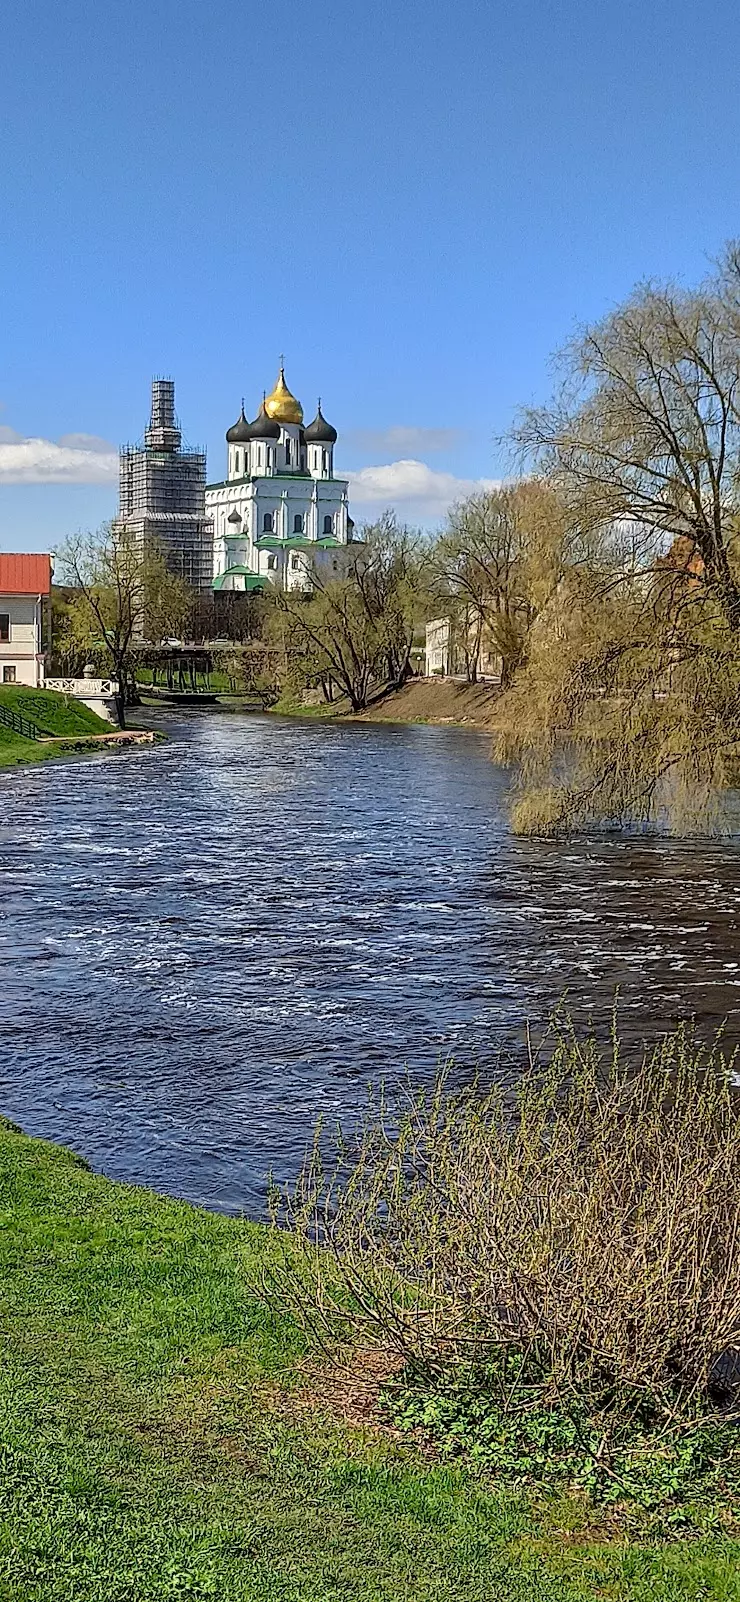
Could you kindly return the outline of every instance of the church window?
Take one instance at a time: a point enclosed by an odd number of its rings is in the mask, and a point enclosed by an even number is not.
[[[304,530],[303,519],[303,514],[294,514],[293,532],[296,534],[302,534]]]
[[[325,449],[322,453],[323,462],[322,460],[323,471],[326,472],[328,468],[328,453]]]
[[[290,439],[288,436],[285,441],[285,462],[288,467],[291,463],[291,444]]]
[[[265,512],[263,516],[263,533],[273,533],[273,514],[270,512]]]
[[[297,570],[299,566],[299,559],[297,555],[293,554],[291,558],[291,570]]]
[[[269,570],[274,570],[277,565],[277,561],[275,555],[269,555],[268,558],[267,565]]]
[[[324,516],[323,525],[323,532],[324,536],[331,536],[333,527],[333,520],[331,515],[328,514]]]

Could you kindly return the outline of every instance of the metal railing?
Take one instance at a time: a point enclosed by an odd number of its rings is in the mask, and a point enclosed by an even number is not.
[[[46,732],[37,725],[6,707],[0,704],[0,725],[8,728],[25,738],[38,741],[49,737]]]
[[[72,696],[78,699],[114,697],[118,692],[118,685],[116,681],[110,678],[66,678],[44,677],[44,688],[63,694],[68,697]]]

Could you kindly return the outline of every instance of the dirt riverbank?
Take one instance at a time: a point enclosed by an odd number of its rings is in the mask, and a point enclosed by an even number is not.
[[[483,730],[493,729],[495,721],[495,711],[500,692],[495,685],[471,685],[462,681],[426,679],[415,679],[409,681],[401,690],[387,694],[362,712],[353,713],[346,697],[329,705],[317,696],[308,705],[283,699],[269,710],[279,715],[294,715],[336,720],[419,724],[452,725]]]
[[[495,710],[500,693],[498,687],[490,685],[476,685],[450,680],[418,679],[409,681],[402,690],[395,692],[361,714],[363,719],[374,721],[443,724],[448,723],[482,729],[491,729],[495,720]]]

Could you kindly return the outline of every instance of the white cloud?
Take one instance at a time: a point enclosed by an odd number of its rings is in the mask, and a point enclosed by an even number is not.
[[[60,437],[57,445],[67,448],[88,451],[94,454],[108,455],[112,452],[116,453],[115,447],[101,437],[84,433],[70,433]]]
[[[402,459],[388,464],[368,467],[348,473],[352,506],[376,509],[412,503],[417,515],[441,515],[457,500],[472,493],[497,487],[498,481],[486,478],[468,479],[432,469],[427,464],[415,459]]]
[[[35,437],[25,438],[9,427],[0,428],[0,484],[112,484],[118,480],[118,453],[115,446],[97,436],[79,433],[64,435],[57,442]]]
[[[429,428],[410,426],[392,426],[383,430],[361,429],[351,431],[344,439],[359,450],[374,453],[396,453],[405,457],[451,450],[459,444],[464,431],[457,428]]]

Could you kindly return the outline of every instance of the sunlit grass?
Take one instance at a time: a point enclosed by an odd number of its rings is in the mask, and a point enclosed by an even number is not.
[[[0,1370],[0,1597],[9,1602],[142,1602],[163,1598],[216,1598],[223,1602],[570,1602],[585,1597],[736,1600],[740,1595],[740,1544],[719,1536],[696,1541],[634,1542],[593,1530],[583,1509],[562,1499],[535,1509],[517,1492],[494,1491],[467,1469],[424,1463],[415,1451],[293,1407],[293,1388],[304,1342],[290,1318],[257,1305],[248,1287],[257,1266],[272,1249],[269,1230],[98,1178],[69,1153],[1,1127],[0,1132],[0,1297],[3,1355]]]

